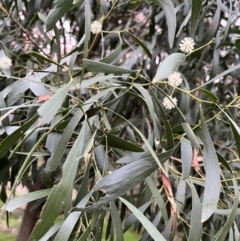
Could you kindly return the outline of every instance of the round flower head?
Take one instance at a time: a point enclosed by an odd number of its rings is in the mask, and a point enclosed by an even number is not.
[[[90,29],[93,34],[97,34],[101,32],[102,28],[102,23],[99,21],[94,21],[93,23],[92,21],[91,28]]]
[[[189,53],[193,51],[194,47],[195,44],[193,39],[189,37],[185,37],[180,43],[179,46],[181,51],[185,53]]]
[[[171,109],[175,108],[175,105],[177,105],[177,100],[174,96],[174,98],[170,96],[169,97],[165,97],[163,100],[163,106],[167,109]]]
[[[168,82],[169,84],[174,86],[178,86],[182,83],[183,79],[181,77],[181,73],[177,72],[174,72],[168,76]]]
[[[0,59],[0,68],[5,69],[10,68],[12,65],[12,60],[6,56],[2,57]]]

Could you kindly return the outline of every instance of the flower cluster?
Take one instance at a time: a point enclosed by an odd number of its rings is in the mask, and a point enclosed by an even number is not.
[[[182,83],[183,79],[181,77],[181,73],[177,72],[174,72],[168,76],[168,83],[173,86],[178,86]],[[177,104],[177,99],[174,97],[170,96],[163,98],[163,106],[167,109],[171,109],[175,108],[175,107]]]
[[[190,37],[186,37],[180,42],[179,46],[181,51],[187,54],[187,53],[191,53],[194,49],[194,44],[195,46],[194,40]],[[183,78],[181,77],[181,73],[177,72],[172,72],[168,77],[168,84],[172,85],[170,86],[176,87],[180,85],[183,81]],[[177,98],[175,97],[173,97],[173,91],[172,94],[168,96],[166,96],[163,100],[163,106],[167,109],[172,109],[176,107],[177,103]],[[172,90],[174,91],[175,88]]]
[[[194,44],[195,46],[194,40],[190,37],[186,37],[180,42],[179,46],[181,51],[185,53],[189,53],[193,51],[194,49]]]
[[[0,68],[5,69],[7,69],[11,67],[12,65],[12,60],[6,56],[2,57],[0,59]]]
[[[174,98],[171,96],[167,96],[169,97],[165,97],[163,100],[163,106],[167,109],[171,109],[175,108],[176,104],[177,106],[177,100],[175,96]]]
[[[177,72],[173,72],[173,73],[169,75],[168,79],[168,83],[171,85],[176,86],[178,86],[182,83],[183,79],[181,77],[181,73]]]
[[[102,30],[102,23],[101,22],[96,20],[97,21],[92,22],[91,27],[90,29],[93,34],[97,34],[101,32]]]

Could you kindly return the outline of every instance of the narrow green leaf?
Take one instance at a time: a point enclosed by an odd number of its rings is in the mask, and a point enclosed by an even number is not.
[[[235,45],[238,51],[240,51],[240,39],[236,39],[235,41]]]
[[[219,46],[224,45],[227,41],[225,40],[229,37],[231,28],[232,28],[233,21],[232,17],[233,17],[235,13],[236,15],[236,11],[234,14],[232,10],[233,5],[233,1],[229,1],[229,8],[224,4],[223,3],[221,7],[219,6],[221,3],[219,5],[219,2],[222,2],[220,1],[218,1],[218,6],[220,7],[223,12],[224,12],[223,8],[227,9],[227,12],[228,16],[233,16],[231,17],[229,17],[227,21],[227,25],[225,22],[224,27],[223,37],[222,35],[221,37],[221,42],[219,41],[220,43],[215,46],[217,47],[214,47],[219,49]],[[235,10],[238,11],[238,9]]]
[[[229,231],[234,223],[234,221],[238,214],[237,214],[239,199],[239,187],[235,177],[233,175],[232,179],[234,186],[234,200],[233,205],[230,212],[226,222],[225,223],[222,229],[214,236],[213,240],[226,240],[227,234],[228,236]]]
[[[199,142],[198,141],[194,133],[191,128],[191,126],[187,123],[183,123],[181,124],[184,130],[192,145],[197,152],[199,152],[200,148]]]
[[[211,84],[212,83],[216,80],[217,80],[226,75],[234,71],[239,69],[240,68],[240,64],[238,64],[229,68],[225,71],[220,74],[209,80],[205,83],[199,86],[193,90],[192,91],[192,92],[198,89],[200,89],[207,85]]]
[[[58,241],[69,240],[69,238],[77,222],[78,220],[79,222],[79,218],[82,213],[81,211],[75,211],[77,212],[72,211],[74,212],[69,213],[68,217],[64,220],[64,222],[61,227],[57,235],[54,240],[54,241]],[[90,198],[91,198],[92,194],[90,191],[77,205],[76,208],[85,207]]]
[[[96,84],[98,82],[104,82],[110,80],[110,81],[113,80],[113,81],[117,80],[118,77],[120,77],[120,76],[116,76],[109,74],[111,75],[98,76],[84,80],[82,81],[80,86],[81,90],[83,90],[87,88],[92,85]]]
[[[160,160],[158,158],[152,146],[149,142],[145,137],[141,131],[135,126],[130,122],[122,116],[121,116],[117,113],[113,111],[112,112],[120,117],[131,125],[134,129],[140,136],[144,142],[152,156],[160,168],[163,173],[167,176],[168,176],[165,170],[162,165]]]
[[[151,237],[156,241],[166,241],[166,240],[162,235],[150,221],[134,206],[129,202],[125,199],[120,197],[119,199],[130,209],[142,224]]]
[[[97,138],[96,136],[97,141],[104,145],[106,145],[110,147],[117,148],[124,150],[135,152],[144,152],[144,149],[141,147],[135,144],[125,140],[121,138],[110,133],[104,133],[102,130],[98,129],[97,132]]]
[[[92,229],[91,228],[91,224],[90,224],[81,236],[77,241],[86,241],[89,236],[90,232],[91,234]]]
[[[172,73],[181,65],[185,62],[186,58],[187,57],[183,54],[179,53],[173,53],[167,57],[161,62],[153,79],[152,82],[155,83],[159,81],[162,81],[167,78]]]
[[[121,52],[122,48],[122,39],[119,33],[118,35],[119,39],[119,43],[116,49],[112,51],[109,55],[104,58],[100,60],[100,62],[104,63],[108,63],[107,64],[112,62],[113,61],[118,57]]]
[[[183,137],[180,142],[181,142],[181,152],[182,170],[182,179],[185,180],[189,177],[191,169],[191,166],[193,157],[193,153],[192,146],[189,140]]]
[[[91,20],[91,16],[92,14],[91,9],[90,2],[89,0],[85,0],[85,31],[84,48],[84,55],[83,53],[84,58],[87,58],[88,54],[88,48],[90,37]]]
[[[111,215],[114,225],[115,232],[114,232],[116,239],[116,241],[124,241],[124,237],[123,232],[122,225],[119,213],[118,214],[118,210],[114,201],[112,201],[111,204]]]
[[[125,232],[138,220],[136,216],[133,213],[129,215],[126,219],[124,225],[124,232]],[[151,205],[153,201],[151,200],[145,203],[137,209],[142,213],[144,213],[149,206]]]
[[[73,117],[71,119],[63,133],[61,138],[56,149],[53,153],[51,157],[48,161],[46,167],[46,171],[54,171],[57,167],[66,149],[67,144],[73,132],[83,115],[84,114],[80,111],[82,110],[77,110]]]
[[[213,144],[209,133],[205,122],[203,112],[201,108],[200,110],[201,125],[202,131],[202,140],[204,145],[203,154],[204,166],[206,175],[205,176],[206,181],[205,182],[204,194],[203,198],[202,207],[202,222],[203,222],[209,219],[209,218],[213,213],[217,207],[218,200],[219,198],[221,185],[220,178],[220,171],[218,162],[218,158]]]
[[[40,190],[29,193],[13,199],[8,202],[5,208],[6,208],[7,211],[11,212],[16,209],[22,206],[23,205],[35,200],[45,197],[50,193],[51,189],[42,189],[44,190]]]
[[[147,106],[151,117],[153,122],[154,132],[154,138],[158,138],[159,141],[161,138],[159,128],[157,124],[157,123],[161,121],[159,121],[156,115],[156,111],[155,111],[152,98],[149,93],[142,85],[137,83],[133,83],[133,86],[142,94],[143,100]]]
[[[71,119],[71,120],[68,124],[57,147],[56,151],[54,151],[53,155],[49,161],[48,159],[47,165],[45,170],[46,172],[53,171],[56,169],[64,154],[66,149],[67,144],[74,130],[84,114],[79,108],[74,115]],[[109,88],[95,95],[89,99],[83,104],[82,109],[85,113],[92,106],[94,102],[103,96],[107,95],[107,94],[115,89],[115,87],[113,88]]]
[[[192,1],[191,19],[191,37],[194,38],[197,25],[197,21],[198,22],[201,9],[202,4],[202,0],[193,1],[195,0]]]
[[[49,124],[57,112],[60,108],[68,93],[71,83],[70,81],[69,83],[62,88],[49,100],[42,105],[38,110],[38,114],[40,115],[39,124],[42,125]]]
[[[168,214],[165,203],[162,196],[161,195],[157,187],[156,186],[156,185],[150,176],[146,178],[147,185],[148,185],[157,203],[160,210],[165,223],[167,223],[169,219],[168,216]]]
[[[200,89],[200,91],[204,94],[212,101],[214,102],[212,103],[218,103],[219,100],[218,100],[217,96],[216,96],[211,92],[205,89]]]
[[[152,55],[150,51],[144,43],[138,38],[134,35],[132,34],[128,31],[129,32],[125,32],[130,35],[131,35],[131,36],[143,49],[149,58],[152,59]]]
[[[61,227],[64,221],[60,221],[62,222],[59,222],[52,226],[44,235],[39,241],[49,241],[49,240]]]
[[[83,62],[89,72],[90,71],[100,73],[112,73],[116,74],[131,73],[135,73],[138,71],[134,70],[121,68],[116,66],[100,62],[98,62],[91,60],[87,59],[83,59]]]
[[[192,182],[188,180],[188,184],[191,189],[192,195],[192,203],[191,218],[189,235],[188,240],[200,241],[201,240],[202,232],[201,212],[201,203],[199,197],[195,188]]]
[[[161,104],[160,104],[158,99],[152,90],[152,94],[159,108],[161,115],[161,117],[163,120],[166,131],[166,135],[165,135],[167,140],[168,148],[168,149],[172,149],[174,146],[174,142],[173,137],[172,128],[169,122],[166,114],[164,109]]]
[[[46,27],[47,31],[51,30],[55,25],[59,19],[63,17],[65,13],[66,13],[70,10],[82,4],[84,0],[67,0],[69,1],[63,0],[56,0],[54,8],[50,10],[49,14],[48,14]]]
[[[151,1],[161,6],[162,7],[165,14],[167,20],[168,32],[168,37],[170,48],[172,48],[174,41],[175,37],[176,25],[176,15],[175,10],[173,4],[171,0],[153,0]]]
[[[222,110],[223,109],[219,107],[221,110],[226,116],[229,120],[231,124],[232,132],[233,130],[234,137],[238,151],[239,154],[240,152],[240,129],[238,125],[236,123],[226,112]]]
[[[220,19],[221,15],[221,11],[220,7],[218,7],[215,13],[211,23],[209,27],[204,36],[199,44],[200,46],[203,45],[204,45],[210,41],[214,37],[219,26]]]
[[[68,196],[72,193],[68,192],[73,188],[75,177],[78,167],[80,161],[79,157],[81,157],[83,153],[83,146],[86,140],[85,133],[88,126],[87,121],[84,121],[83,125],[79,134],[63,165],[63,172],[61,182],[53,187],[49,195],[45,205],[40,216],[40,218],[34,228],[30,237],[30,240],[38,240],[46,233],[49,228],[53,225],[56,218],[59,214],[64,206]],[[48,214],[51,213],[51,215]]]
[[[54,64],[62,68],[63,66],[60,64],[59,64],[51,59],[50,59],[43,55],[36,52],[31,51],[27,53],[31,56],[32,56],[41,61],[45,61],[45,62]]]
[[[95,204],[86,208],[79,209],[85,211],[94,211],[98,209],[102,206],[117,198],[133,188],[143,180],[155,170],[157,169],[157,164],[150,158],[147,159],[144,159],[131,163],[116,170],[103,178],[94,186],[92,191],[100,191],[98,190],[104,191],[107,195],[103,197]],[[121,185],[118,184],[121,183]]]
[[[116,170],[103,178],[93,187],[92,192],[99,191],[99,190],[104,191],[107,195],[103,197],[95,204],[86,208],[82,208],[77,210],[88,211],[93,211],[98,209],[102,206],[117,198],[125,193],[130,190],[142,181],[154,171],[157,169],[158,165],[153,157],[150,156],[126,165]],[[176,148],[176,147],[168,152],[168,158],[159,160],[163,163],[172,155]],[[121,183],[121,185],[118,184]]]
[[[33,118],[28,121],[22,126],[20,127],[10,135],[3,140],[0,144],[0,157],[3,157],[12,146],[17,142],[19,138],[23,136],[23,135],[33,124],[36,120],[37,120],[38,116],[34,116]]]

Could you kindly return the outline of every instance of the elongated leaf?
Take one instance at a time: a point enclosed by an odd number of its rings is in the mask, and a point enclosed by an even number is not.
[[[119,199],[130,209],[142,224],[151,237],[156,241],[166,241],[164,237],[162,235],[150,221],[134,206],[129,202],[123,198],[120,197]]]
[[[209,42],[214,37],[217,30],[219,26],[220,19],[221,13],[221,9],[218,7],[216,11],[212,21],[208,29],[205,34],[200,43],[200,46],[205,44]]]
[[[33,124],[36,120],[37,120],[38,116],[35,116],[27,122],[22,126],[20,127],[10,135],[3,140],[0,144],[0,157],[3,157],[7,152],[18,140]]]
[[[191,219],[189,237],[188,236],[189,240],[199,241],[201,240],[202,232],[201,213],[201,203],[199,197],[195,188],[192,182],[188,181],[188,184],[191,189],[192,193],[192,202]]]
[[[235,45],[238,51],[240,51],[240,39],[236,39],[235,41]]]
[[[60,229],[57,235],[54,240],[54,241],[58,241],[69,240],[69,238],[76,224],[79,219],[79,218],[82,213],[83,212],[77,211],[79,212],[74,212],[70,213],[66,219],[65,219],[63,224]],[[75,206],[79,208],[81,207],[85,207],[85,206],[91,197],[92,193],[90,192]]]
[[[191,126],[187,123],[182,123],[182,126],[185,132],[191,143],[195,150],[196,148],[197,152],[199,152],[200,146],[198,141],[194,133],[191,128]]]
[[[126,232],[134,223],[138,221],[137,217],[132,213],[132,214],[127,217],[124,224],[124,232]],[[151,205],[152,201],[151,199],[150,201],[149,201],[145,203],[137,209],[141,212],[144,213],[149,206]]]
[[[191,19],[191,37],[194,38],[197,25],[197,23],[199,19],[200,12],[201,10],[202,0],[193,1],[195,0],[192,1]]]
[[[61,182],[53,187],[51,192],[49,195],[45,205],[43,209],[39,219],[31,235],[30,239],[38,240],[46,233],[49,228],[53,225],[56,218],[59,214],[64,206],[69,194],[69,191],[72,190],[76,173],[78,169],[79,162],[80,162],[79,158],[83,153],[83,146],[86,139],[85,134],[87,127],[87,121],[85,121],[79,134],[63,166],[63,174]],[[48,214],[51,213],[51,215]]]
[[[139,146],[135,144],[125,140],[121,138],[110,133],[104,133],[102,130],[98,129],[98,135],[97,139],[101,144],[106,145],[110,147],[117,148],[129,151],[136,152],[142,152],[145,150]]]
[[[200,89],[200,91],[206,95],[209,99],[213,101],[213,103],[218,103],[219,100],[218,99],[213,93],[205,89]]]
[[[77,210],[88,211],[92,211],[96,210],[102,206],[117,198],[125,193],[141,182],[155,170],[157,169],[158,165],[154,160],[155,160],[152,156],[139,160],[138,160],[120,168],[110,174],[106,176],[102,179],[93,187],[92,192],[98,191],[100,190],[107,194],[103,197],[95,204],[86,208],[76,209]],[[176,148],[174,148],[168,152],[168,158],[172,155]],[[165,160],[159,160],[163,163],[168,159],[163,159]]]
[[[219,107],[221,110],[226,116],[229,120],[231,124],[232,132],[233,130],[234,137],[239,154],[240,152],[240,129],[238,125],[236,123],[226,112],[222,110],[223,109]]]
[[[60,108],[68,93],[71,83],[70,81],[69,83],[59,90],[51,99],[46,102],[38,109],[38,113],[40,116],[39,124],[42,125],[49,124],[57,112]]]
[[[121,220],[119,215],[118,210],[114,201],[112,201],[111,204],[111,215],[114,225],[115,231],[116,241],[124,241],[124,238],[123,233]]]
[[[112,62],[113,61],[118,57],[121,52],[122,48],[122,39],[120,35],[120,34],[118,35],[119,39],[119,43],[116,49],[112,51],[109,55],[102,59],[101,60],[100,62],[104,63],[108,63],[107,64]]]
[[[91,10],[90,1],[86,0],[85,1],[85,31],[84,48],[84,58],[87,58],[88,54],[88,47],[90,38],[91,18],[91,14],[92,14]]]
[[[54,64],[60,67],[64,67],[60,64],[59,64],[51,59],[47,58],[47,57],[36,52],[31,51],[29,52],[28,53],[28,54],[36,58],[41,61],[45,61],[45,62]]]
[[[155,113],[156,113],[154,107],[152,98],[149,93],[142,85],[135,83],[132,85],[142,94],[143,98],[144,101],[147,106],[151,117],[153,122],[154,132],[154,138],[158,138],[159,141],[161,139],[160,132],[158,127],[157,122],[160,122],[159,121]]]
[[[51,10],[50,11],[47,18],[47,22],[46,27],[47,31],[51,30],[55,25],[59,19],[63,17],[65,13],[66,13],[70,10],[82,4],[84,0],[67,0],[69,1],[61,0],[56,0],[55,3],[55,7]]]
[[[216,80],[217,80],[226,75],[240,68],[240,64],[238,64],[236,65],[232,67],[231,67],[225,71],[220,74],[209,80],[205,83],[199,86],[193,90],[192,91],[192,92],[198,89],[200,89],[207,85],[212,83]]]
[[[90,234],[92,229],[91,226],[90,224],[81,236],[77,241],[86,241],[89,236],[89,234]]]
[[[50,238],[59,230],[63,223],[63,221],[60,222],[52,226],[39,241],[49,241]]]
[[[182,139],[181,137],[181,152],[182,170],[182,179],[184,180],[188,178],[190,174],[192,161],[193,155],[192,145],[191,144],[189,140],[183,137]]]
[[[217,240],[226,240],[227,234],[228,236],[229,231],[234,223],[234,219],[235,219],[237,215],[239,215],[237,211],[238,211],[239,195],[239,187],[235,177],[234,178],[234,174],[232,177],[232,181],[234,186],[234,200],[232,208],[229,210],[229,214],[228,218],[223,227],[215,236],[214,239]],[[225,167],[232,173],[231,167],[230,166],[226,160],[222,157],[221,158],[224,163]]]
[[[176,15],[175,10],[173,4],[171,0],[153,0],[151,1],[161,6],[163,10],[167,20],[168,32],[168,38],[170,47],[172,48],[174,42],[176,27]]]
[[[83,114],[81,110],[77,110],[76,112],[67,126],[58,145],[56,150],[51,158],[52,159],[47,162],[46,171],[45,169],[46,172],[50,171],[54,171],[57,167],[63,156],[66,149],[67,144],[74,130],[79,122],[83,116]],[[109,91],[112,91],[116,88],[109,88],[95,95],[89,99],[85,102],[82,108],[83,111],[87,111],[92,105],[94,102],[103,96],[107,95]]]
[[[179,53],[173,53],[164,59],[163,62],[161,62],[153,79],[152,82],[155,83],[159,81],[162,81],[167,78],[172,73],[181,65],[185,62],[186,58],[187,57],[183,54]]]
[[[168,214],[165,203],[162,196],[161,195],[157,187],[156,186],[156,185],[150,176],[146,178],[146,181],[156,201],[160,210],[161,210],[161,213],[165,223],[169,222],[168,221]]]
[[[113,73],[117,74],[130,73],[135,73],[138,71],[134,70],[121,68],[116,66],[100,62],[98,62],[91,60],[87,59],[83,59],[83,62],[86,67],[88,71],[91,71],[99,73]]]
[[[134,35],[132,34],[128,31],[127,34],[131,35],[131,36],[143,49],[149,58],[152,59],[152,55],[150,51],[144,43],[138,38]]]
[[[11,200],[7,203],[6,207],[5,207],[7,211],[11,212],[16,209],[22,206],[23,205],[35,200],[45,197],[50,193],[51,189],[42,189],[44,190],[40,190],[36,191],[23,195],[22,196]]]
[[[157,164],[150,158],[146,158],[129,164],[116,170],[102,179],[94,186],[92,191],[98,191],[100,190],[107,194],[102,198],[95,204],[89,207],[81,209],[79,210],[86,211],[92,211],[96,210],[102,206],[117,198],[133,188],[143,180],[155,170],[157,169]],[[121,183],[121,185],[118,184]]]
[[[221,185],[220,178],[220,173],[217,155],[213,144],[209,133],[205,122],[203,113],[201,108],[200,113],[201,122],[202,134],[202,140],[204,145],[203,154],[204,161],[204,165],[206,176],[204,195],[202,205],[202,222],[206,221],[213,213],[217,207],[218,200],[219,198]]]
[[[111,75],[98,76],[85,80],[84,79],[81,83],[81,87],[80,85],[81,90],[83,90],[87,88],[92,85],[96,84],[98,82],[104,82],[108,80],[112,81],[111,80],[115,81],[118,77],[119,77],[121,76],[116,76],[109,74]],[[74,87],[73,87],[74,89],[76,88]]]
[[[172,128],[169,122],[166,114],[164,110],[164,109],[161,104],[160,104],[158,99],[154,93],[153,91],[152,93],[154,98],[156,103],[157,103],[158,106],[161,114],[161,118],[163,119],[166,131],[166,135],[165,135],[167,139],[168,149],[172,149],[174,146],[174,142],[173,137]]]

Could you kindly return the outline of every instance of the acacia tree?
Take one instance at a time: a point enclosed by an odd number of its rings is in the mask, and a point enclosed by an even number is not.
[[[0,86],[1,130],[0,159],[1,200],[7,204],[1,209],[7,211],[6,215],[22,205],[28,203],[17,240],[101,240],[105,238],[111,240],[125,240],[123,235],[132,225],[141,235],[144,240],[239,240],[239,199],[238,176],[240,144],[239,113],[239,24],[239,1],[202,1],[160,0],[142,1],[121,0],[109,1],[104,0],[48,1],[6,1],[1,1],[1,34],[0,67],[2,72]],[[29,188],[29,193],[18,198],[14,194],[19,182]],[[103,226],[107,219],[106,237],[103,237]],[[64,216],[62,221],[55,222],[60,214]],[[9,182],[11,187],[10,193],[6,193]]]

